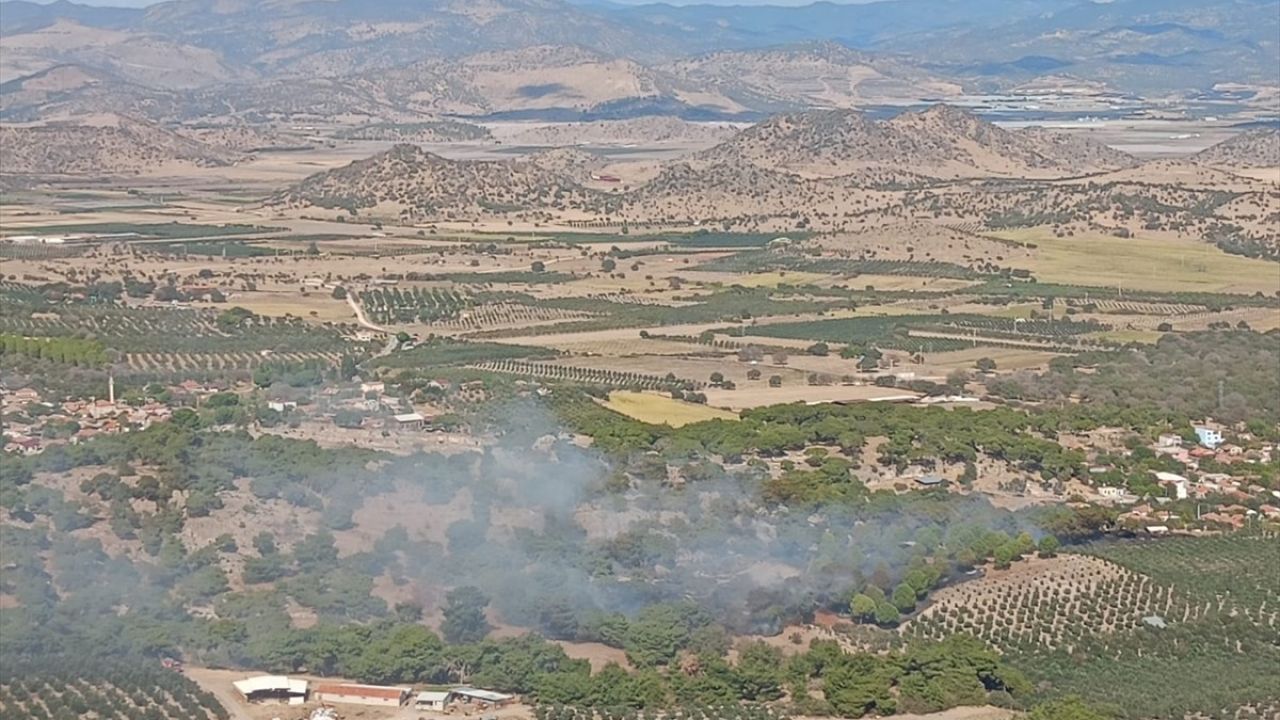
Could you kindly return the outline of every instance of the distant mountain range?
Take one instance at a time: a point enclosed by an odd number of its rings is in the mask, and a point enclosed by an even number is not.
[[[90,7],[61,0],[47,5],[13,0],[0,3],[0,79],[9,90],[28,91],[22,80],[64,65],[105,82],[158,93],[150,105],[198,105],[212,96],[226,114],[244,113],[289,89],[287,103],[316,104],[301,97],[309,88],[368,105],[378,117],[390,110],[455,107],[477,113],[527,113],[557,106],[583,119],[644,112],[695,117],[703,106],[720,115],[818,106],[846,107],[891,99],[945,98],[948,88],[1002,89],[1037,82],[1093,84],[1123,93],[1192,93],[1221,84],[1280,85],[1280,5],[1274,0],[1008,0],[982,3],[963,0],[899,0],[849,5],[818,3],[802,7],[638,6],[538,0],[172,0],[141,9]],[[590,65],[591,87],[566,87],[562,77],[579,78]],[[407,88],[413,97],[378,93]]]

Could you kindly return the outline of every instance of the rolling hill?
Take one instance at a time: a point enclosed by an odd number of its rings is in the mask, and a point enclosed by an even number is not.
[[[1194,156],[1193,160],[1198,163],[1217,167],[1232,168],[1280,168],[1280,128],[1263,128],[1242,133],[1209,147]]]
[[[886,121],[875,121],[856,111],[826,110],[781,115],[747,129],[734,138],[698,156],[698,161],[712,163],[744,163],[791,172],[810,177],[839,177],[871,169],[914,173],[939,178],[1006,176],[1067,176],[1122,168],[1137,164],[1130,156],[1082,138],[1061,136],[1044,130],[1008,131],[951,106],[938,105],[921,112],[905,113]]]
[[[395,214],[404,219],[464,217],[472,215],[548,211],[563,213],[589,207],[597,210],[606,197],[582,187],[570,177],[579,159],[560,153],[552,158],[503,161],[449,160],[412,145],[400,144],[372,157],[312,176],[272,197],[268,203],[277,207],[315,207],[345,210],[352,214],[372,210],[384,215]]]
[[[96,176],[135,173],[144,170],[188,166],[207,167],[229,165],[240,157],[239,153],[190,138],[152,124],[117,116],[100,117],[94,124],[55,124],[39,126],[0,125],[0,153],[4,158],[3,173],[7,175],[91,175]]]

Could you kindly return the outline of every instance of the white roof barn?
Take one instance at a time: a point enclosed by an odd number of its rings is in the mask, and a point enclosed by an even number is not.
[[[289,704],[302,704],[305,700],[308,690],[308,682],[303,679],[296,679],[278,675],[262,675],[232,682],[233,686],[248,700],[257,700],[270,697],[287,698]]]
[[[448,691],[422,691],[417,694],[415,698],[415,706],[421,708],[443,710],[448,703],[451,693]]]

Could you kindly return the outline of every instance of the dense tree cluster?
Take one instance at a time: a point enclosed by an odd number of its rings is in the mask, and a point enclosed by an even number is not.
[[[1280,377],[1274,370],[1280,363],[1280,330],[1261,334],[1247,331],[1213,331],[1164,336],[1154,345],[1106,353],[1089,353],[1053,361],[1049,372],[1041,374],[1023,372],[988,382],[991,391],[1004,397],[1042,401],[1078,396],[1087,404],[1111,408],[1154,409],[1178,416],[1196,419],[1211,417],[1230,422],[1256,420],[1271,424],[1280,423],[1280,406],[1273,400],[1280,395]]]

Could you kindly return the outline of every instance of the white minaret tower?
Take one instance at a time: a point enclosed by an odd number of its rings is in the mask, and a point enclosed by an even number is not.
[[[115,404],[115,400],[114,379],[113,375],[109,375],[108,385],[109,399],[109,403],[113,405]]]

